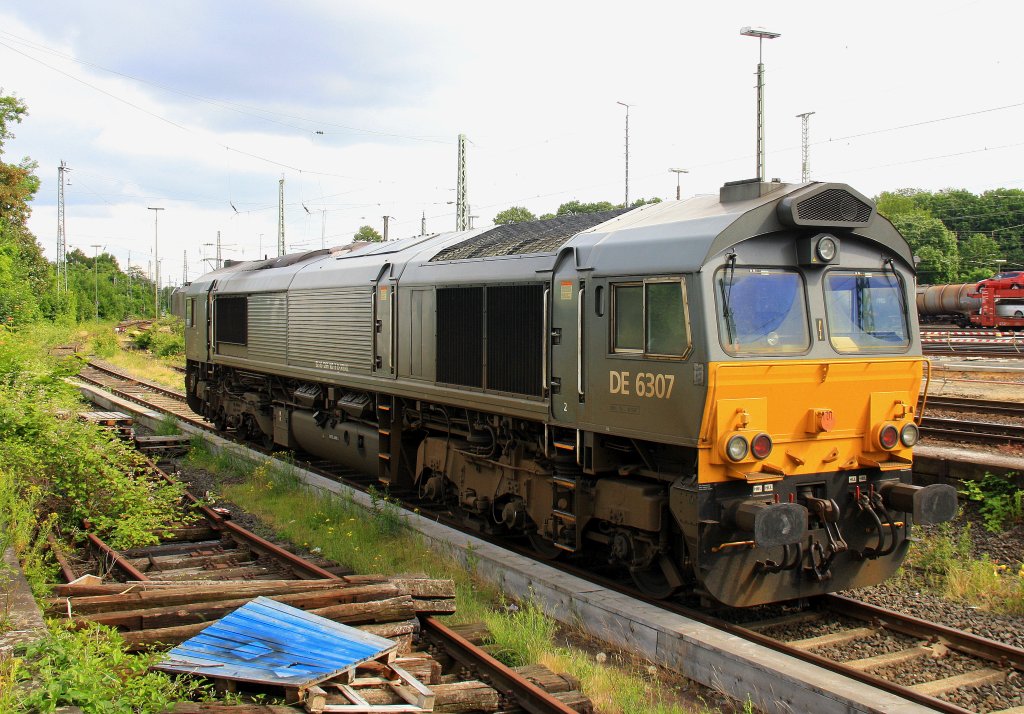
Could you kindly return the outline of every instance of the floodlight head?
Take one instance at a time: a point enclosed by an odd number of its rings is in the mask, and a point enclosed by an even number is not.
[[[772,39],[780,37],[782,33],[773,32],[761,27],[746,26],[741,28],[740,35],[747,36],[756,37],[760,39]]]

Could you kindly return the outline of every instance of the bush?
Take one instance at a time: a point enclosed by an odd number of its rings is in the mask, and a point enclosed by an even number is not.
[[[87,712],[121,713],[128,714],[166,711],[173,702],[188,698],[195,693],[196,686],[184,679],[176,681],[164,673],[146,671],[162,654],[143,656],[130,655],[125,652],[123,640],[115,630],[97,625],[90,625],[77,632],[71,623],[51,624],[50,636],[29,647],[23,660],[13,662],[0,676],[9,683],[0,694],[0,706],[4,712],[25,713],[50,713],[63,706],[76,706]]]
[[[979,509],[987,531],[997,533],[1024,521],[1024,491],[1017,489],[1011,475],[997,476],[987,472],[980,481],[965,481],[963,494],[970,500],[980,503]]]

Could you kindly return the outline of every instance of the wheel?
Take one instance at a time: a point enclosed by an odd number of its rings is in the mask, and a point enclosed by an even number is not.
[[[1011,289],[1016,290],[1021,288],[1021,285],[1017,284],[1012,284],[1010,287]]]
[[[630,573],[636,586],[646,595],[651,598],[660,600],[669,598],[676,592],[676,588],[671,585],[659,565],[656,563],[644,569],[631,569]]]
[[[1015,310],[1013,317],[1018,319],[1023,318],[1024,318],[1024,314],[1021,310],[1017,310],[1016,312]]]
[[[559,558],[565,551],[558,548],[549,540],[540,535],[537,531],[533,531],[528,534],[528,539],[531,546],[540,558],[551,561]]]

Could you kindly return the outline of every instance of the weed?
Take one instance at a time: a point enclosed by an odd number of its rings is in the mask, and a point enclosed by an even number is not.
[[[0,697],[0,709],[12,712],[52,712],[63,706],[77,706],[86,711],[99,711],[115,713],[155,712],[164,711],[172,703],[195,694],[197,690],[184,679],[175,680],[165,674],[147,671],[159,654],[141,656],[126,654],[122,638],[113,629],[91,624],[77,631],[71,623],[51,623],[49,637],[28,647],[24,659],[15,661],[4,670],[0,669],[0,681],[6,679],[10,686],[4,686]]]
[[[98,332],[91,340],[91,351],[97,356],[103,358],[108,358],[113,356],[119,351],[119,345],[116,336],[108,324],[107,328]]]
[[[401,507],[386,494],[382,494],[371,486],[368,490],[368,494],[371,500],[371,513],[373,514],[374,524],[379,535],[384,536],[394,536],[403,528],[404,524],[401,515]]]
[[[516,667],[538,662],[542,654],[552,649],[557,628],[555,621],[547,617],[537,603],[532,599],[521,606],[511,603],[503,603],[503,609],[485,615],[485,620],[490,631],[490,649],[497,658],[509,666]]]
[[[196,435],[190,440],[191,447],[186,462],[190,466],[202,469],[238,480],[242,479],[249,475],[255,466],[253,462],[240,453],[229,447],[214,448],[200,435]]]
[[[997,476],[987,472],[980,481],[969,481],[964,483],[963,493],[968,499],[979,503],[979,509],[987,531],[998,533],[1024,520],[1024,491],[1016,488],[1012,476]]]
[[[176,417],[170,414],[165,414],[156,426],[155,431],[156,435],[165,436],[179,435],[181,432]]]
[[[468,542],[465,548],[465,556],[467,569],[471,574],[476,575],[478,570],[479,562],[479,557],[473,544]]]

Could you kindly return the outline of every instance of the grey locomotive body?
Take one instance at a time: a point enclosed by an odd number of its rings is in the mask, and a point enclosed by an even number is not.
[[[912,520],[948,519],[956,500],[947,489],[909,486],[917,393],[924,367],[913,309],[913,260],[906,243],[869,201],[844,185],[738,183],[715,196],[621,211],[370,244],[232,265],[198,278],[184,289],[188,398],[194,411],[253,440],[307,452],[375,476],[388,487],[456,507],[474,527],[524,535],[545,558],[598,549],[656,596],[692,587],[723,603],[749,606],[880,581],[899,566]]]

